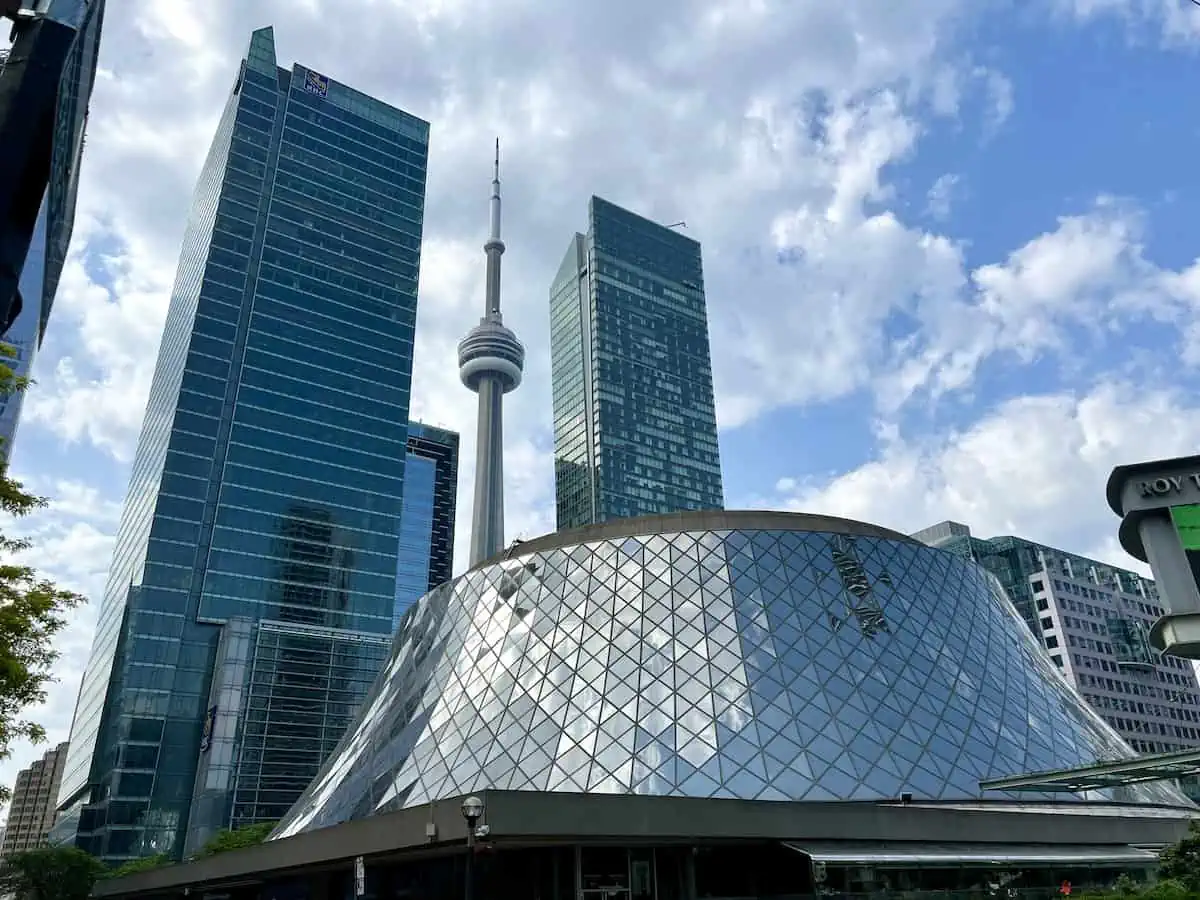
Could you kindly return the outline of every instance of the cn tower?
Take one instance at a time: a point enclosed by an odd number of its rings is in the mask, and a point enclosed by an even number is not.
[[[504,547],[503,446],[503,396],[521,384],[525,350],[515,334],[503,324],[500,306],[501,257],[505,249],[501,236],[501,207],[499,169],[499,142],[497,138],[490,208],[490,235],[484,246],[486,257],[485,315],[458,345],[460,377],[464,385],[478,394],[478,415],[474,501],[468,565],[473,566],[499,553]]]

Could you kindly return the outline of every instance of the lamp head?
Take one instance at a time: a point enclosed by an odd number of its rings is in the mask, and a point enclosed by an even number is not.
[[[481,817],[483,812],[484,806],[483,802],[476,796],[472,795],[463,800],[461,807],[462,815],[467,822],[469,827],[473,828]]]

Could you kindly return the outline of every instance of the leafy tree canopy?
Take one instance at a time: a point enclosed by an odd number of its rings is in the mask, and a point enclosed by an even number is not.
[[[1164,850],[1160,858],[1160,878],[1178,882],[1194,893],[1200,893],[1200,823],[1194,820],[1190,823],[1188,834],[1178,843]]]
[[[154,856],[131,860],[114,869],[107,873],[106,878],[118,878],[164,867],[173,864],[173,860],[164,853]]]
[[[244,826],[240,828],[231,830],[226,829],[216,833],[196,855],[196,859],[253,846],[263,843],[277,823],[273,822],[266,822]]]
[[[18,900],[87,900],[97,879],[104,875],[108,869],[101,860],[73,846],[55,846],[12,854],[0,863],[0,891],[13,896]]]
[[[45,738],[44,728],[23,716],[24,710],[45,700],[47,685],[52,682],[52,667],[60,654],[54,647],[54,638],[66,625],[66,613],[86,601],[78,594],[60,589],[52,582],[41,577],[30,567],[19,563],[19,553],[31,546],[29,540],[10,536],[0,529],[0,760],[9,757],[14,740],[25,739],[37,744]],[[46,499],[27,493],[21,484],[10,477],[6,467],[0,467],[0,510],[16,519],[46,505]],[[5,359],[12,359],[16,352],[9,346],[0,343],[0,397],[25,389],[29,379],[17,378]],[[8,799],[11,791],[0,785],[0,802]]]

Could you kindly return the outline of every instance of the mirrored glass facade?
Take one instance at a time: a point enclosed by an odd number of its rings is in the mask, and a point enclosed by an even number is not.
[[[313,779],[346,730],[388,653],[389,637],[273,620],[232,619],[223,626],[201,733],[198,767],[183,856],[195,854],[220,830],[279,820]]]
[[[46,327],[71,241],[88,110],[95,77],[104,13],[104,0],[54,0],[44,5],[48,18],[76,29],[59,81],[48,177],[17,285],[22,309],[2,338],[17,354],[6,362],[20,378],[29,376]],[[23,404],[23,392],[0,397],[0,459],[7,461],[11,454]]]
[[[394,625],[398,626],[400,618],[411,604],[434,587],[450,579],[453,565],[459,441],[459,434],[412,420],[409,424],[407,457],[397,562]]]
[[[595,196],[589,203],[589,232],[574,236],[551,288],[551,348],[555,439],[557,527],[564,529],[625,517],[724,507],[700,244],[678,231],[647,220]]]
[[[10,367],[17,378],[29,378],[39,348],[42,300],[46,283],[46,247],[48,216],[46,202],[43,200],[19,282],[18,290],[26,301],[13,324],[2,340],[15,353],[12,357],[4,359],[4,364]],[[23,406],[25,391],[0,395],[0,458],[6,463],[10,460]]]
[[[996,575],[1034,635],[1045,647],[1051,661],[1093,707],[1137,751],[1148,754],[1181,751],[1200,746],[1200,690],[1193,667],[1185,659],[1156,653],[1147,640],[1151,626],[1164,612],[1155,583],[1135,572],[1013,536],[978,538],[962,523],[942,522],[913,536],[975,561]],[[1196,782],[1188,781],[1188,794],[1200,796]]]
[[[106,0],[51,0],[46,7],[49,18],[76,26],[77,34],[64,66],[59,88],[50,174],[47,187],[46,204],[47,222],[44,289],[40,297],[31,297],[29,301],[38,305],[38,342],[44,335],[72,237],[79,180],[90,101],[95,81]]]
[[[281,836],[484,789],[591,792],[769,800],[878,800],[910,793],[918,800],[978,799],[980,779],[1131,757],[1135,754],[1058,675],[993,576],[970,561],[863,523],[782,513],[716,513],[632,520],[531,541],[510,559],[477,568],[422,598],[405,616],[386,665],[354,725],[312,785],[275,832]],[[1139,784],[1089,796],[1053,794],[1053,799],[1188,804],[1173,785]]]
[[[278,645],[267,655],[265,629],[257,629],[253,657],[272,673],[248,687],[247,705],[256,697],[293,697],[271,710],[272,729],[292,714],[294,727],[307,729],[312,716],[328,716],[324,731],[339,732],[356,700],[340,688],[363,690],[378,670],[380,653],[357,639],[359,635],[391,636],[428,140],[428,124],[301,66],[277,68],[272,31],[255,31],[197,186],[92,653],[81,687],[60,801],[82,847],[108,860],[182,851],[197,777],[198,763],[216,727],[250,728],[256,720],[212,701],[212,689],[237,679],[214,678],[223,630],[235,619],[277,623]],[[338,660],[320,670],[337,673],[339,692],[315,704],[296,705],[294,683],[320,681],[299,657],[312,651]],[[267,742],[262,753],[285,752],[288,742]],[[286,804],[274,793],[263,810]]]

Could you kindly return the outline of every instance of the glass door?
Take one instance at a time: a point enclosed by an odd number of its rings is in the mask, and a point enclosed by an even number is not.
[[[622,847],[581,847],[579,855],[581,900],[630,900],[630,871],[628,851]]]

